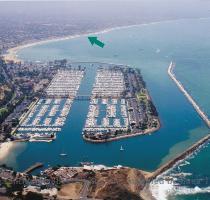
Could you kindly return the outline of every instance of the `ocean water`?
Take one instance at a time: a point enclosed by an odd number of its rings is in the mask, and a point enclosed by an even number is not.
[[[85,36],[64,41],[51,42],[21,50],[18,54],[20,58],[27,60],[52,60],[56,59],[67,58],[72,61],[80,61],[121,63],[130,65],[141,69],[145,81],[159,114],[161,122],[161,129],[150,136],[143,136],[126,139],[104,144],[92,144],[82,140],[81,133],[85,121],[89,103],[87,102],[74,102],[71,109],[69,116],[63,129],[58,135],[56,141],[49,144],[43,143],[26,143],[18,144],[9,157],[0,162],[6,163],[18,170],[23,170],[35,162],[39,161],[44,162],[45,167],[59,164],[64,165],[75,165],[84,160],[93,161],[97,163],[111,166],[119,164],[132,167],[140,168],[147,171],[152,171],[162,164],[173,158],[201,138],[209,133],[209,130],[190,104],[167,74],[167,68],[172,60],[177,63],[175,73],[203,109],[210,115],[209,86],[208,76],[210,75],[209,61],[210,55],[210,37],[208,33],[210,32],[210,19],[190,19],[188,20],[180,20],[140,26],[121,29],[98,35],[99,39],[105,42],[105,47],[101,49],[95,46],[91,46]],[[198,182],[195,184],[187,184],[180,182],[181,193],[177,193],[174,189],[169,192],[167,184],[153,190],[159,191],[157,198],[161,200],[168,199],[188,200],[194,199],[205,200],[210,199],[208,185],[203,185]],[[189,164],[179,167],[173,169],[169,174],[182,172],[192,174],[190,179],[195,179],[195,177],[210,177],[210,147],[208,146],[190,159]],[[86,64],[90,77],[94,71],[91,64]],[[91,89],[90,83],[80,89],[82,90]],[[63,151],[69,155],[65,158],[58,155]],[[121,153],[119,149],[122,144],[125,150]]]

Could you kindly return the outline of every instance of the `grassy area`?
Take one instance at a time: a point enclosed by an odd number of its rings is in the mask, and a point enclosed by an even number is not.
[[[0,108],[0,117],[4,115],[4,114],[8,112],[8,109],[6,108]]]
[[[136,94],[138,101],[144,101],[146,104],[147,100],[147,95],[146,94],[142,92],[140,92],[136,93]]]

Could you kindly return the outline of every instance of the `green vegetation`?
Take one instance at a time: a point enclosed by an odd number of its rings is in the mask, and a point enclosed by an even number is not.
[[[8,109],[6,108],[0,108],[0,117],[1,119],[4,115],[5,117],[5,115],[8,111]]]
[[[141,92],[136,93],[137,98],[139,102],[142,102],[146,103],[147,101],[147,95],[145,93],[141,91]]]
[[[5,118],[6,116],[7,118],[9,111],[7,108],[0,108],[0,124]]]

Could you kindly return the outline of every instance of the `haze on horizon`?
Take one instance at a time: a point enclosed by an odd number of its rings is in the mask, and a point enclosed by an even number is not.
[[[85,15],[86,20],[91,20],[91,18],[97,18],[104,21],[109,20],[117,21],[119,19],[130,22],[139,22],[143,20],[160,19],[169,19],[191,17],[206,17],[210,16],[210,0],[142,0],[135,1],[107,0],[109,1],[101,0],[81,0],[77,1],[73,0],[55,1],[57,0],[45,1],[41,1],[27,0],[23,1],[15,0],[12,1],[8,0],[4,1],[0,0],[0,5],[1,9],[0,16],[0,20],[5,19],[2,17],[6,16],[10,18],[14,17],[23,17],[23,16],[36,19],[42,18],[43,21],[45,21],[45,16],[51,16],[52,19],[60,18],[64,19],[73,17],[75,18],[80,17],[82,21]]]
[[[0,6],[1,10],[0,15],[0,25],[1,29],[0,38],[0,42],[4,47],[3,49],[9,48],[21,43],[33,40],[42,40],[51,37],[58,37],[77,34],[97,31],[118,26],[122,26],[153,22],[186,18],[193,18],[210,17],[210,0],[153,0],[125,1],[116,0],[112,1],[98,0],[90,1],[86,0],[80,1],[41,1],[43,2],[30,0],[24,1],[0,1]]]

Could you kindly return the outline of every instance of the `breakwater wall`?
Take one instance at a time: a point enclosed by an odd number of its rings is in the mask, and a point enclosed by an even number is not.
[[[39,163],[35,163],[35,164],[31,166],[22,173],[30,173],[34,170],[40,168],[44,166],[43,163],[37,162]]]
[[[180,90],[186,97],[188,100],[192,105],[196,111],[204,121],[209,128],[210,128],[210,119],[209,121],[208,117],[202,110],[198,105],[196,102],[190,95],[186,90],[180,81],[178,81],[173,71],[175,67],[175,64],[172,62],[171,62],[168,69],[168,73],[170,77],[176,84]]]
[[[163,173],[173,167],[180,161],[184,159],[188,156],[190,155],[200,147],[204,144],[208,142],[209,140],[210,142],[210,134],[209,134],[203,138],[190,147],[185,151],[179,155],[175,158],[171,160],[165,164],[163,165],[155,171],[152,174],[149,178],[150,181],[154,180],[157,176]]]

